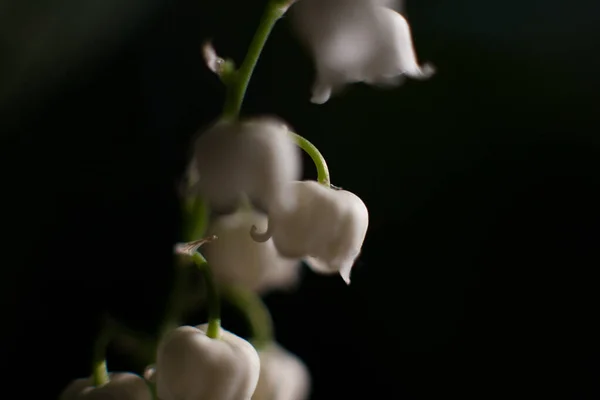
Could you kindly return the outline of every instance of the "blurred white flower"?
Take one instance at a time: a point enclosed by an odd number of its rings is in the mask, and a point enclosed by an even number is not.
[[[109,376],[110,381],[104,385],[98,387],[94,387],[92,378],[84,378],[75,380],[65,388],[59,397],[59,400],[152,400],[152,395],[148,386],[144,380],[138,375],[131,373],[110,373]]]
[[[274,118],[263,117],[244,121],[219,121],[200,135],[195,144],[195,152],[192,169],[197,175],[196,189],[209,201],[213,209],[230,211],[239,204],[242,195],[246,194],[253,204],[266,211],[275,208],[287,208],[293,206],[295,199],[284,190],[284,186],[290,181],[299,179],[301,172],[301,155],[300,150],[288,133],[286,125],[281,121]]]
[[[212,222],[208,231],[210,235],[216,235],[218,239],[204,245],[203,253],[212,269],[216,281],[220,284],[239,286],[257,293],[262,293],[274,289],[285,289],[293,287],[299,281],[301,263],[299,259],[291,259],[283,258],[277,251],[271,239],[263,243],[259,243],[253,240],[248,233],[253,225],[264,231],[267,227],[267,216],[250,209],[240,209],[236,213],[219,217]]]
[[[169,333],[160,343],[158,347],[154,378],[156,382],[157,396],[162,400],[250,400],[259,379],[260,363],[259,357],[253,346],[247,341],[221,328],[219,338],[215,339],[209,338],[206,334],[208,324],[203,324],[196,327],[182,326]]]
[[[325,103],[333,93],[349,83],[364,82],[369,84],[387,86],[399,85],[405,77],[416,79],[427,79],[435,73],[434,68],[430,65],[419,65],[413,45],[412,35],[408,22],[397,10],[402,2],[391,0],[301,0],[292,7],[292,18],[295,29],[300,39],[312,54],[315,63],[316,77],[312,90],[312,102],[319,104]]]
[[[272,343],[264,349],[259,351],[261,366],[259,381],[256,390],[251,400],[305,400],[309,398],[311,382],[310,374],[307,367],[298,357],[284,349],[276,343]]]
[[[256,227],[252,227],[251,234],[254,240],[261,241],[272,240],[279,253],[284,257],[304,259],[311,268],[317,272],[327,274],[339,272],[346,283],[350,284],[350,273],[356,259],[359,256],[368,227],[369,213],[363,201],[351,192],[331,188],[313,181],[302,181],[289,184],[287,190],[297,198],[296,207],[287,211],[270,214],[268,229],[260,233]]]

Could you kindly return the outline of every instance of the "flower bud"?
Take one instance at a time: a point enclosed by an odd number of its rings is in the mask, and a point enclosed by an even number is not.
[[[244,193],[251,202],[267,212],[273,208],[284,208],[292,207],[295,199],[284,190],[284,186],[291,181],[299,179],[301,172],[301,152],[291,137],[285,124],[275,118],[262,118],[243,121],[219,121],[199,137],[196,141],[194,163],[198,177],[197,189],[210,203],[212,208],[218,211],[230,211],[238,205]]]
[[[259,381],[252,400],[303,400],[308,399],[310,392],[311,380],[309,372],[306,366],[298,357],[284,349],[277,344],[273,343],[264,349],[259,351],[261,366]]]
[[[206,334],[208,324],[203,324],[196,327],[182,326],[169,333],[161,342],[158,347],[155,377],[156,382],[157,396],[162,400],[246,400],[250,399],[256,387],[259,375],[260,365],[258,354],[252,345],[245,340],[221,328],[219,338],[209,338]]]
[[[150,384],[154,384],[156,383],[155,378],[155,371],[156,373],[155,364],[154,366],[153,364],[146,367],[143,374],[144,378],[146,381],[152,383]]]
[[[405,76],[417,79],[428,79],[435,71],[429,64],[422,67],[418,64],[413,46],[411,33],[407,20],[390,6],[399,8],[398,2],[393,0],[302,0],[293,7],[293,21],[298,35],[315,59],[316,79],[312,89],[313,93],[312,102],[319,104],[325,103],[333,93],[348,83],[363,82],[370,84],[390,86],[400,84]]]
[[[202,51],[205,63],[209,69],[219,77],[223,83],[227,85],[231,83],[231,81],[234,77],[236,71],[234,62],[230,59],[224,59],[218,55],[211,42],[206,40],[202,47]]]
[[[267,241],[270,237],[281,256],[292,258],[303,258],[311,268],[317,272],[326,274],[339,272],[346,283],[350,284],[350,273],[356,259],[359,256],[368,226],[369,217],[367,208],[360,198],[350,192],[343,190],[336,190],[313,181],[292,182],[287,190],[297,198],[296,208],[283,212],[273,213],[269,218],[269,228],[263,233],[259,233],[258,228],[252,228],[251,235],[256,241]]]
[[[251,291],[261,293],[273,289],[284,289],[293,287],[299,280],[301,263],[299,259],[288,259],[280,256],[271,240],[261,243],[255,241],[247,234],[253,225],[264,231],[267,227],[267,216],[250,209],[240,209],[236,213],[219,217],[213,221],[208,231],[210,235],[216,235],[218,239],[204,245],[203,253],[211,268],[216,281],[220,284],[240,286]]]
[[[111,373],[109,382],[104,385],[98,387],[94,387],[92,378],[85,378],[74,380],[61,394],[59,400],[152,400],[152,396],[149,388],[145,381],[138,375],[130,373]]]

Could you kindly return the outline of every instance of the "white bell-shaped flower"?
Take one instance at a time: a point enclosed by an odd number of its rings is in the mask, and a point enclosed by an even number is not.
[[[204,245],[202,251],[212,270],[216,281],[221,284],[240,286],[251,291],[261,293],[274,289],[285,289],[293,287],[299,281],[301,263],[299,259],[290,259],[282,257],[275,247],[272,240],[261,243],[255,241],[247,234],[253,225],[262,230],[267,230],[268,220],[266,215],[247,208],[241,208],[235,213],[216,218],[211,224],[208,231],[210,235],[215,235],[218,239]]]
[[[270,214],[268,229],[261,234],[257,228],[252,228],[251,235],[254,240],[261,241],[272,240],[279,253],[285,257],[304,259],[314,271],[321,273],[334,273],[339,272],[346,283],[350,284],[350,273],[356,259],[359,256],[368,227],[369,215],[367,208],[361,199],[351,192],[331,188],[313,181],[301,181],[288,184],[288,191],[297,198],[296,208],[290,210]]]
[[[152,394],[146,382],[138,375],[131,373],[109,373],[109,382],[102,386],[94,387],[92,378],[85,378],[77,379],[67,386],[59,397],[59,400],[152,400]]]
[[[277,344],[274,343],[259,351],[261,366],[259,381],[256,390],[251,400],[303,400],[308,399],[310,392],[311,380],[309,371],[305,364],[296,356],[283,348]]]
[[[230,211],[237,206],[242,196],[246,194],[253,204],[266,211],[271,209],[292,207],[295,199],[284,190],[284,186],[291,181],[299,179],[301,172],[301,152],[289,134],[287,126],[281,121],[271,117],[263,117],[244,121],[219,121],[200,135],[195,144],[193,164],[198,180],[196,186],[202,196],[208,199],[213,209]]]
[[[259,379],[260,363],[259,357],[253,346],[242,338],[221,328],[219,338],[215,339],[210,338],[206,335],[207,323],[196,327],[182,326],[169,333],[161,342],[158,347],[154,378],[156,382],[157,397],[163,400],[250,400]]]
[[[385,86],[399,85],[405,77],[416,79],[427,79],[435,73],[434,68],[430,65],[419,65],[414,49],[411,31],[408,23],[404,17],[390,6],[398,7],[398,2],[393,0],[303,0],[297,2],[292,9],[292,17],[298,36],[312,54],[315,63],[316,75],[311,101],[318,104],[325,103],[333,93],[348,83],[364,82],[370,84]]]

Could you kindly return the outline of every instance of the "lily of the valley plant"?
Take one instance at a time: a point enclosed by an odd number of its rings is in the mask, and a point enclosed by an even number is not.
[[[426,79],[433,75],[434,67],[418,63],[409,25],[398,0],[269,0],[245,59],[238,68],[232,60],[221,57],[208,41],[203,48],[206,66],[220,77],[227,94],[222,113],[209,127],[197,136],[191,146],[189,166],[183,180],[182,201],[185,223],[184,242],[174,244],[174,264],[179,275],[190,266],[196,266],[203,277],[204,301],[208,314],[208,322],[197,326],[177,326],[182,317],[181,300],[170,305],[158,340],[143,343],[145,348],[150,348],[152,355],[141,375],[125,372],[108,372],[105,357],[106,347],[120,329],[113,321],[96,341],[91,376],[71,382],[61,395],[61,400],[92,399],[147,400],[305,400],[310,396],[311,378],[306,364],[276,341],[269,313],[260,296],[272,290],[284,290],[298,285],[302,263],[321,274],[338,274],[349,285],[353,266],[360,255],[369,222],[368,208],[356,194],[333,186],[324,158],[314,145],[292,129],[290,124],[273,115],[239,116],[246,89],[263,47],[275,23],[289,10],[291,26],[314,61],[315,73],[311,102],[321,104],[340,94],[344,86],[359,82],[380,86],[398,86],[405,78]],[[251,330],[251,337],[247,340],[221,327],[220,312],[221,297],[243,311]],[[316,182],[302,178],[302,150],[314,161],[318,176]],[[174,285],[172,299],[180,299],[181,286]]]

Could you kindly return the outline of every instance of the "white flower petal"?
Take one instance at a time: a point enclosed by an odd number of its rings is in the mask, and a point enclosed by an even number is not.
[[[408,22],[402,15],[391,9],[383,7],[377,7],[377,16],[381,25],[388,34],[383,37],[382,48],[387,50],[382,52],[377,59],[379,66],[373,66],[370,76],[376,78],[386,76],[395,76],[402,74],[415,79],[427,79],[435,73],[435,69],[431,65],[427,64],[420,66],[417,59],[413,44],[412,35]]]
[[[302,259],[312,270],[320,274],[328,275],[329,274],[334,274],[339,272],[334,269],[326,262],[316,257],[307,256]]]

